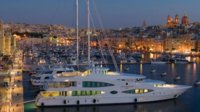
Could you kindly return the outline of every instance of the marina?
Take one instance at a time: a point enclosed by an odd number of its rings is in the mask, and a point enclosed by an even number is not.
[[[132,1],[128,0],[125,2],[110,0],[111,5],[103,0],[99,1],[91,0],[79,1],[81,0],[67,1],[59,1],[56,6],[55,1],[29,1],[31,5],[25,2],[18,2],[14,5],[6,1],[0,2],[9,4],[8,8],[0,5],[0,14],[6,20],[0,20],[0,112],[109,112],[113,111],[118,112],[200,112],[200,32],[200,22],[194,22],[193,14],[198,17],[196,13],[189,10],[178,8],[172,12],[177,14],[173,17],[170,16],[170,8],[175,9],[174,5],[165,3],[169,8],[163,7],[161,2],[152,0],[149,5],[154,7],[157,2],[163,8],[155,15],[149,11],[155,12],[155,9],[148,7],[143,3],[137,6],[138,1]],[[161,21],[161,13],[167,17],[165,23],[160,24],[157,19],[151,18],[158,16]],[[14,23],[10,21],[7,17],[12,11],[15,16]],[[148,14],[141,18],[141,13],[145,13],[141,9],[145,9],[149,8]],[[53,20],[54,15],[56,19],[58,15],[62,15],[59,19],[60,24]],[[178,15],[179,13],[183,13],[184,10],[189,11],[191,15],[186,14]],[[151,23],[147,25],[145,18],[149,18],[149,14]],[[34,16],[44,16],[41,18],[34,18]],[[139,25],[143,17],[144,23]],[[21,19],[24,22],[16,22]],[[100,16],[100,12],[105,14]],[[185,7],[192,5],[188,4]],[[138,16],[141,19],[137,20]],[[10,12],[4,13],[9,10]]]

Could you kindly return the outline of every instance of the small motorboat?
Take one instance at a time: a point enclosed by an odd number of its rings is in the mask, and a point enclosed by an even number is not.
[[[157,70],[153,69],[152,68],[151,73],[155,73],[156,71]]]
[[[195,81],[194,86],[199,86],[200,85],[200,81],[196,80],[198,81]]]
[[[164,72],[162,73],[161,74],[162,78],[163,77],[167,75],[167,74],[168,73]]]
[[[127,67],[123,69],[126,71],[129,71],[130,69],[131,68]]]
[[[174,80],[176,81],[181,79],[181,77],[177,75]]]

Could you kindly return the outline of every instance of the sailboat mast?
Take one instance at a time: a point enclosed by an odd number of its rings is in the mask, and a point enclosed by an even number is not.
[[[87,0],[87,22],[88,26],[87,27],[89,28],[87,28],[88,42],[88,65],[90,65],[90,52],[91,48],[90,43],[90,0]]]
[[[77,55],[76,61],[77,67],[79,63],[79,0],[76,0],[76,34],[77,44],[76,42],[77,47],[76,45],[77,51],[76,50],[77,54],[76,57]]]

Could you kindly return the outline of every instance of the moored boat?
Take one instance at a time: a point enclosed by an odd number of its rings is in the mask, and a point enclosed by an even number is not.
[[[50,83],[46,84],[46,90],[39,93],[36,99],[36,106],[58,106],[87,105],[91,105],[112,104],[135,103],[147,102],[158,101],[177,98],[179,96],[188,89],[192,87],[189,86],[169,84],[165,84],[164,82],[154,81],[146,81],[145,76],[141,75],[126,74],[122,73],[122,74],[114,72],[108,72],[108,68],[95,67],[90,70],[91,74],[85,77],[81,76],[77,76],[65,78],[56,78]]]

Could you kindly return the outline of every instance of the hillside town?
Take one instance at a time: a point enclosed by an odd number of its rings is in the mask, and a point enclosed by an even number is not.
[[[162,25],[152,26],[147,26],[147,23],[145,21],[141,27],[124,28],[116,29],[106,29],[108,30],[94,29],[94,27],[91,31],[92,37],[90,45],[95,48],[102,47],[109,47],[113,49],[113,53],[129,53],[134,52],[160,54],[180,54],[188,56],[199,56],[200,46],[200,39],[199,41],[200,35],[199,33],[200,29],[200,23],[196,22],[190,22],[188,17],[185,14],[180,20],[177,14],[174,19],[169,15],[166,20],[166,24]],[[13,50],[16,46],[16,42],[20,43],[24,46],[25,45],[29,46],[35,44],[44,44],[59,46],[70,46],[75,45],[76,41],[75,32],[76,34],[76,28],[68,28],[62,25],[48,25],[13,23],[6,23],[0,22],[3,27],[4,33],[1,33],[1,40],[3,40],[0,48],[1,53],[6,54],[12,54]],[[80,36],[80,45],[85,46],[87,45],[87,30],[82,28],[79,32]],[[156,58],[155,56],[150,58]],[[23,48],[28,48],[27,46]]]

